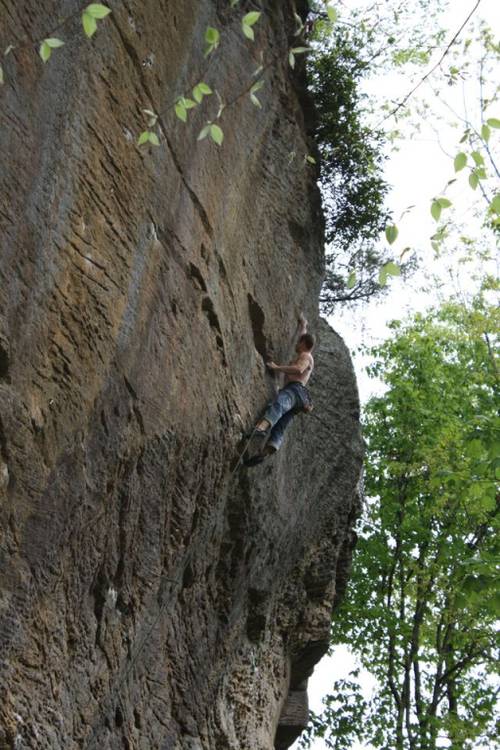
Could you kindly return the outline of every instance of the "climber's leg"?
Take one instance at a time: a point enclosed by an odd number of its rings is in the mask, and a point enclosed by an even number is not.
[[[280,448],[283,441],[285,429],[291,421],[295,415],[296,400],[292,391],[292,401],[291,408],[283,413],[283,409],[290,404],[289,399],[279,398],[282,394],[282,391],[268,409],[264,418],[257,427],[265,420],[269,426],[272,424],[278,412],[283,414],[274,424],[269,434],[269,428],[264,432],[258,434],[263,437],[270,435],[266,445],[261,448],[253,455],[247,455],[243,462],[248,467],[253,467],[263,462],[267,456],[274,454]]]
[[[280,449],[284,438],[285,431],[295,415],[295,411],[291,410],[284,414],[274,426],[271,431],[270,436],[265,449],[267,453],[274,453]]]
[[[292,420],[295,415],[295,410],[290,410],[283,415],[274,426],[272,430],[268,441],[263,451],[258,452],[254,455],[246,457],[243,462],[248,467],[252,467],[262,463],[268,456],[277,452],[281,446],[284,436],[285,429]]]
[[[282,417],[292,410],[297,404],[297,397],[294,391],[286,388],[280,390],[275,398],[268,407],[264,415],[255,428],[257,433],[265,433],[276,425]]]

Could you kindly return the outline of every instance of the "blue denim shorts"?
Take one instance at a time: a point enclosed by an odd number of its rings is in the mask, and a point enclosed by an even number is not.
[[[306,386],[301,383],[296,381],[292,381],[285,386],[283,390],[292,390],[296,396],[296,399],[298,403],[295,409],[297,413],[312,406],[312,400],[309,392]]]

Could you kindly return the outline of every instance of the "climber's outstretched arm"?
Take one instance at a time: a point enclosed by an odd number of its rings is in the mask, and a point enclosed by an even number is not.
[[[303,313],[301,313],[298,319],[298,326],[297,337],[299,338],[307,332],[308,324],[308,322]]]

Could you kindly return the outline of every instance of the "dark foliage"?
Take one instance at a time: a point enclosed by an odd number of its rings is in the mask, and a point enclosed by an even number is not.
[[[383,203],[389,188],[383,177],[383,161],[384,136],[364,123],[364,97],[360,90],[360,82],[369,65],[363,59],[362,39],[344,28],[338,28],[328,35],[327,41],[320,41],[318,50],[310,59],[308,70],[310,88],[314,96],[318,117],[316,133],[321,160],[320,176],[326,219],[327,259],[327,271],[321,300],[324,312],[329,313],[336,302],[365,299],[385,290],[378,282],[378,273],[381,265],[391,259],[389,251],[385,257],[378,241],[389,217]],[[347,278],[353,270],[356,274],[356,282],[352,289],[347,289]]]

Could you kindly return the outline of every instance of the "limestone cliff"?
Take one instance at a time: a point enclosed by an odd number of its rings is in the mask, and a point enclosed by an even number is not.
[[[1,44],[17,44],[4,63],[6,82],[0,91],[0,305],[0,748],[78,749],[266,750],[288,747],[305,721],[307,676],[326,649],[332,605],[346,584],[361,458],[356,385],[348,353],[338,336],[318,319],[317,303],[323,268],[321,207],[313,168],[302,160],[313,149],[307,133],[309,107],[299,76],[286,63],[295,28],[292,3],[264,0],[253,46],[241,33],[240,16],[255,5],[241,1],[235,11],[226,0],[127,0],[110,2],[113,12],[90,41],[80,31],[77,0],[0,0]],[[320,341],[312,387],[316,408],[312,415],[295,419],[279,456],[250,472],[235,465],[243,427],[249,427],[276,387],[264,368],[265,357],[287,358],[298,312],[303,309]],[[215,116],[216,102],[207,99],[182,125],[167,104],[186,92],[199,73],[228,103],[244,90],[261,52],[276,57],[260,93],[262,111],[243,96],[223,112],[224,146],[195,139],[206,118]],[[160,111],[160,147],[137,148],[137,134],[144,129],[143,107]],[[68,18],[56,34],[66,42],[44,66],[33,44]],[[208,66],[201,41],[208,24],[221,30],[221,47]]]

